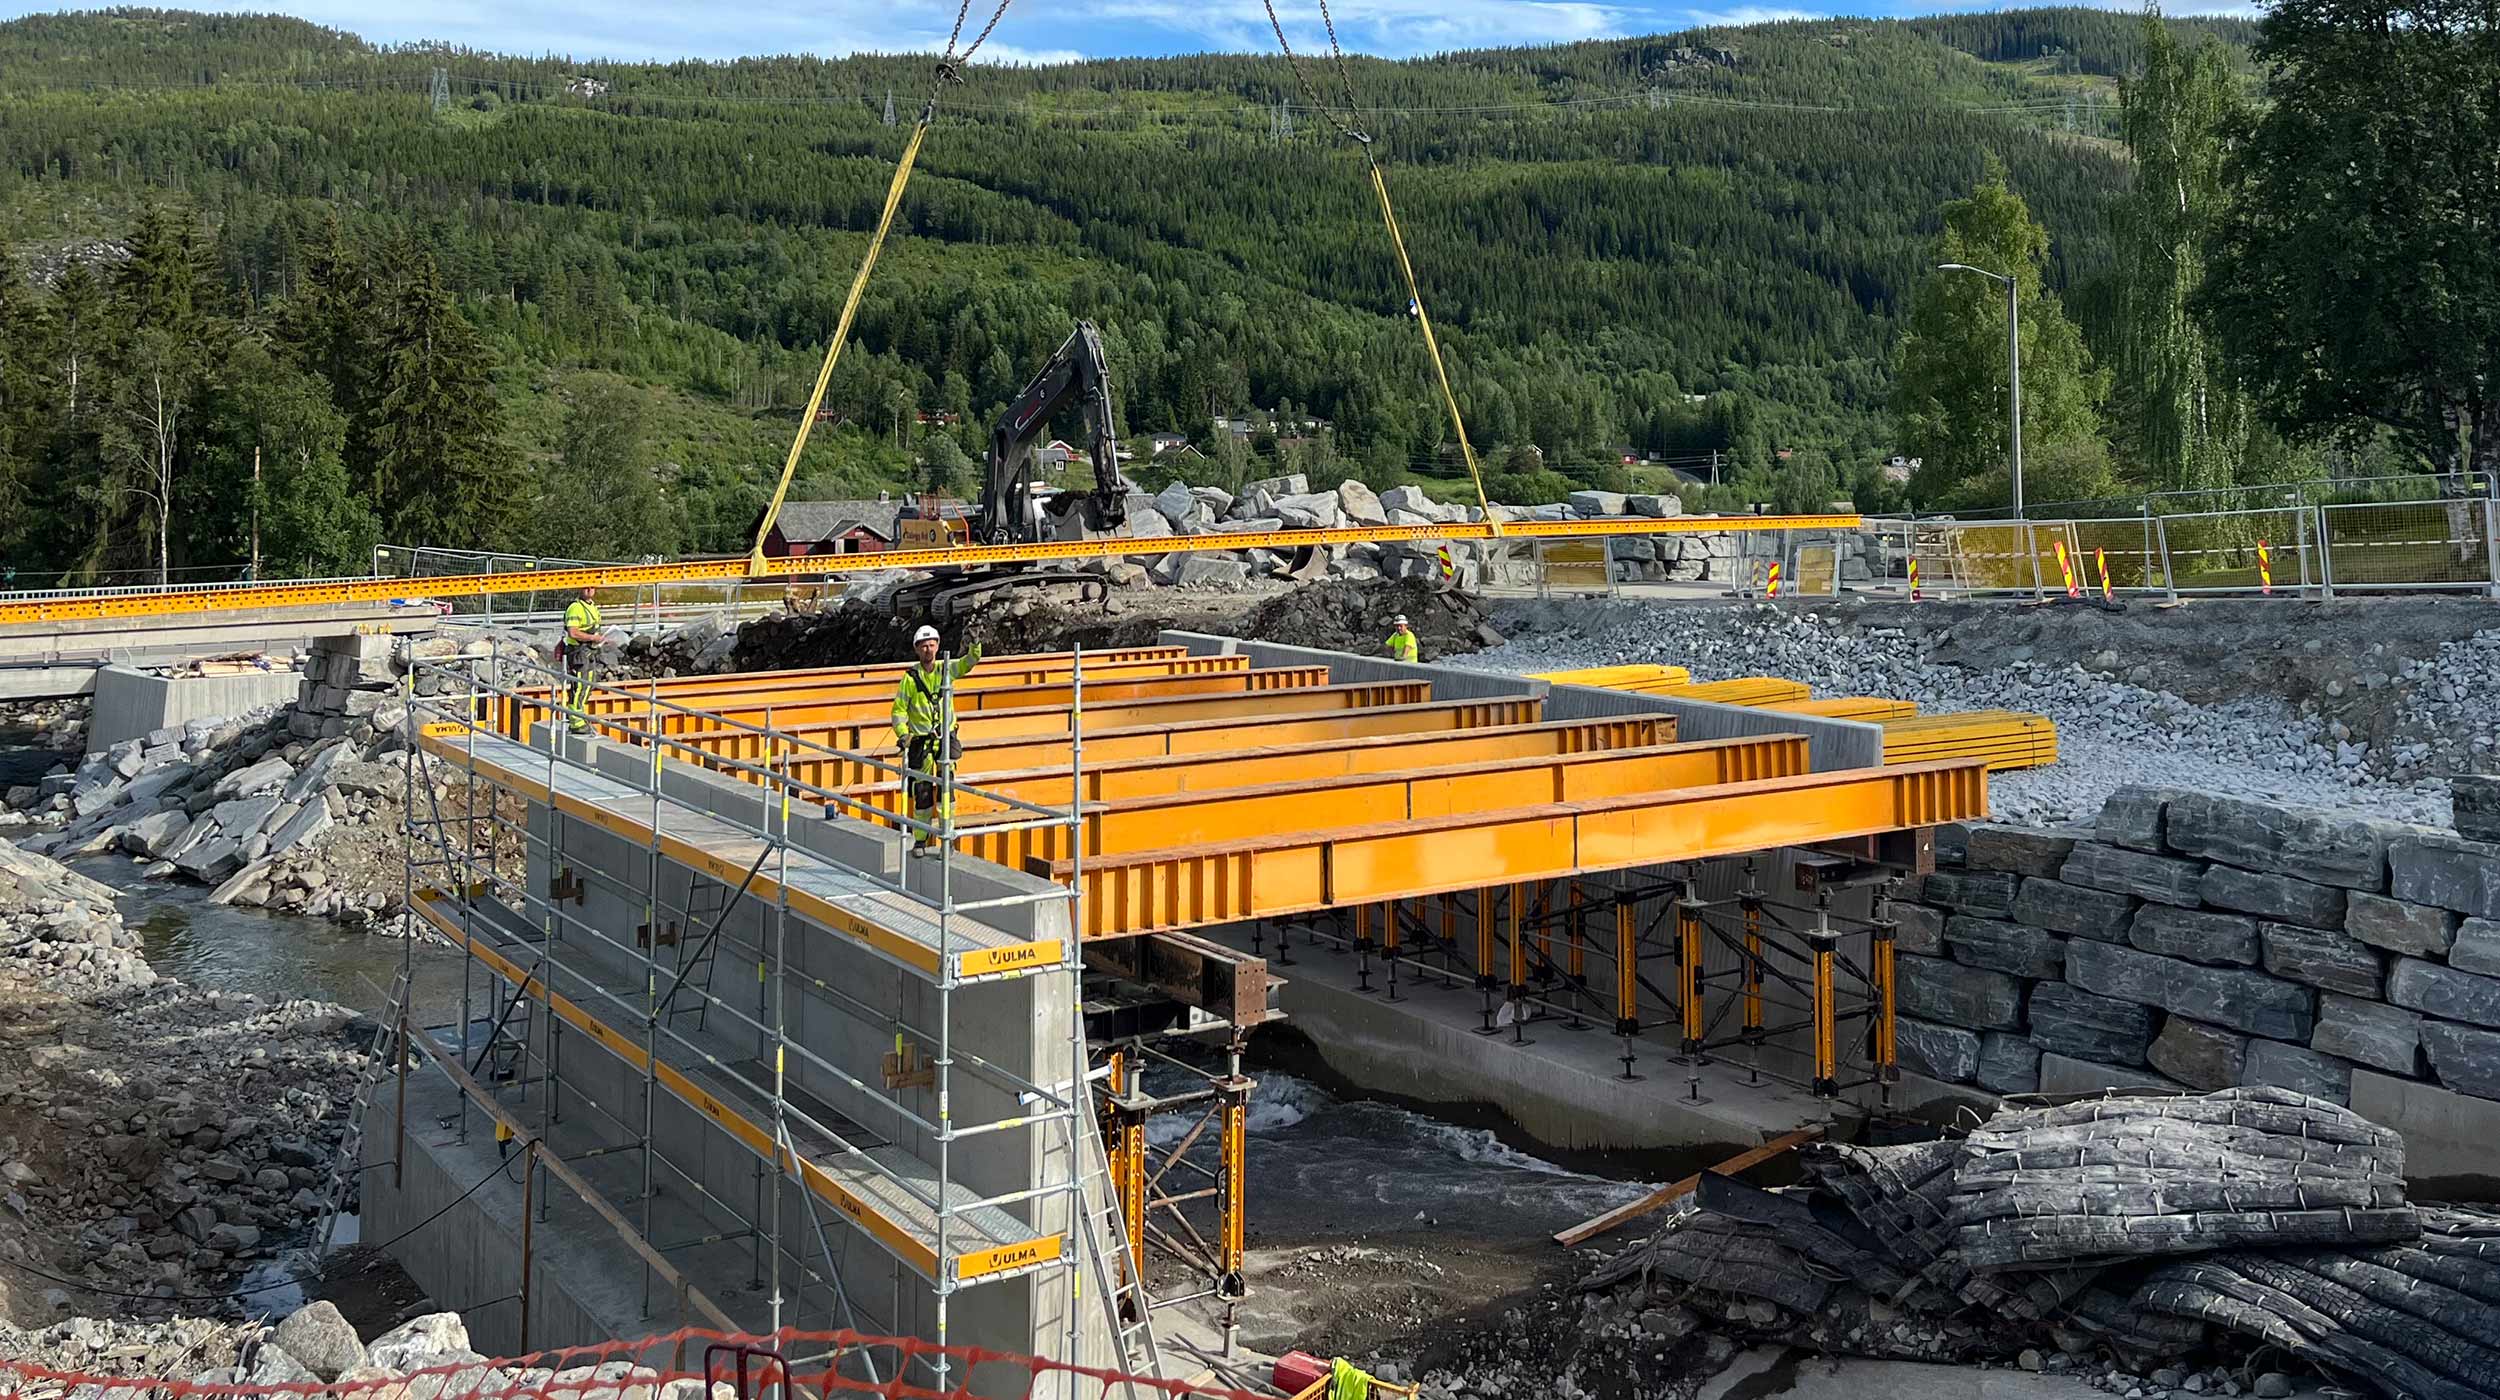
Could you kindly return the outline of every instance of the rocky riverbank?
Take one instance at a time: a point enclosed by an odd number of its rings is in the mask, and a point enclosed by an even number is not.
[[[654,1388],[659,1372],[621,1360],[551,1367],[491,1365],[473,1349],[462,1316],[451,1312],[426,1313],[366,1339],[326,1300],[304,1306],[274,1324],[185,1318],[162,1323],[132,1323],[77,1317],[32,1330],[0,1326],[0,1391],[38,1400],[90,1392],[47,1373],[166,1380],[201,1386],[355,1387],[359,1393],[436,1400],[532,1394],[627,1400],[703,1400],[703,1382],[682,1378]],[[728,1400],[733,1388],[715,1383],[714,1400]],[[421,1373],[424,1378],[400,1388],[388,1384]],[[555,1354],[562,1363],[577,1362],[577,1354]]]
[[[0,1315],[31,1324],[100,1302],[118,1314],[159,1308],[201,1313],[245,1309],[251,1299],[220,1296],[287,1249],[308,1243],[323,1213],[355,1083],[369,1060],[344,1008],[310,1001],[271,1002],[198,988],[157,975],[141,956],[107,889],[44,857],[0,845]]]
[[[400,913],[408,838],[403,828],[411,771],[404,750],[405,707],[394,702],[356,718],[331,737],[303,738],[305,712],[298,706],[270,707],[239,719],[196,721],[123,742],[9,794],[10,805],[47,830],[22,843],[31,851],[69,861],[118,855],[142,862],[152,877],[187,879],[214,887],[213,900],[389,927]],[[471,798],[464,783],[441,780],[416,793],[428,812],[465,815]],[[507,828],[499,834],[507,859],[518,860],[518,837]]]

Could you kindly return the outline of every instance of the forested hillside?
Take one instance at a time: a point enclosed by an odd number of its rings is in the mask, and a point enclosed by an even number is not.
[[[232,366],[268,360],[327,418],[289,440],[303,471],[292,566],[349,564],[376,534],[598,554],[733,546],[777,467],[911,121],[931,84],[928,57],[591,67],[462,51],[385,50],[294,20],[124,10],[0,24],[0,232],[12,264],[0,289],[0,548],[21,572],[155,563],[159,518],[174,566],[227,564],[248,555],[249,445],[275,433],[238,394]],[[1593,478],[1626,446],[1770,464],[1774,448],[1806,449],[1847,472],[1886,454],[1890,352],[1941,207],[1998,165],[2052,234],[2051,273],[2091,338],[2112,314],[2110,196],[2125,184],[2113,79],[2136,61],[2141,22],[2100,10],[2045,10],[1898,22],[1806,22],[1351,66],[1476,440],[1500,463]],[[950,90],[829,403],[842,424],[816,434],[804,490],[844,495],[918,480],[932,449],[919,414],[957,412],[964,449],[1080,315],[1099,321],[1113,350],[1125,430],[1209,436],[1212,415],[1290,405],[1333,422],[1310,467],[1387,480],[1452,471],[1406,299],[1357,158],[1275,57],[1203,56],[971,70]],[[186,419],[172,430],[122,402],[151,356],[178,358]],[[184,266],[182,317],[155,317],[164,275],[122,257],[137,242]],[[429,338],[422,365],[404,335],[450,305],[476,334]],[[456,379],[479,401],[454,424],[412,420]],[[2245,46],[2246,24],[2188,20],[2172,27]],[[86,387],[64,392],[72,345],[84,345]],[[342,501],[306,507],[335,477]]]

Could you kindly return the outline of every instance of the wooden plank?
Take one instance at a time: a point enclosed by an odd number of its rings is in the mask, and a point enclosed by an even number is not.
[[[1642,1215],[1649,1214],[1697,1190],[1703,1173],[1697,1173],[1655,1190],[1648,1195],[1557,1234],[1553,1238],[1561,1244],[1571,1248]],[[1822,1136],[1823,1129],[1814,1127],[1791,1132],[1759,1145],[1708,1169],[1708,1174],[1732,1176]]]

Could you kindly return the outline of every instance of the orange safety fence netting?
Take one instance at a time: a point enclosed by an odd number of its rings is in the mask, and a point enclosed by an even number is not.
[[[733,1334],[704,1329],[684,1329],[654,1336],[543,1350],[514,1357],[456,1360],[411,1371],[335,1382],[200,1383],[187,1376],[126,1376],[63,1370],[0,1356],[0,1400],[66,1396],[82,1400],[176,1400],[180,1397],[340,1397],[344,1400],[729,1400],[808,1400],[812,1397],[875,1396],[893,1400],[975,1400],[975,1394],[1089,1397],[1095,1400],[1207,1397],[1211,1400],[1273,1400],[1243,1390],[1165,1379],[977,1347],[851,1332],[786,1329],[770,1334]],[[948,1377],[943,1389],[910,1378],[916,1361],[925,1380],[942,1360]],[[1044,1386],[1053,1377],[1066,1377],[1065,1385]],[[860,1375],[872,1366],[880,1381]]]

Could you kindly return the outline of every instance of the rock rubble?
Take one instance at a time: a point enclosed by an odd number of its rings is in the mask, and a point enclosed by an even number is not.
[[[71,1283],[44,1295],[49,1309],[66,1308],[80,1287],[123,1297],[122,1308],[212,1295],[306,1238],[324,1211],[353,1084],[368,1062],[345,1009],[307,1001],[264,1002],[251,996],[205,991],[153,973],[105,888],[44,857],[0,845],[0,1183],[0,1259]],[[10,1300],[0,1282],[0,1304],[24,1317],[31,1300]]]
[[[1493,624],[1512,641],[1457,664],[1514,673],[1638,663],[1686,665],[1698,681],[1771,674],[1806,682],[1818,696],[1883,696],[1915,700],[1926,713],[2002,709],[2046,714],[2059,725],[2060,760],[2049,767],[1991,775],[1991,800],[2000,819],[2040,825],[2090,818],[2119,785],[2138,783],[2298,802],[2443,825],[2449,813],[2445,785],[2407,768],[2388,776],[2363,747],[2335,737],[2335,722],[2299,711],[2278,698],[2250,695],[2200,704],[2149,684],[2103,675],[2076,663],[2058,664],[2010,654],[1992,670],[1935,660],[1939,639],[1897,627],[1853,625],[1847,609],[1788,608],[1762,604],[1641,602],[1521,602],[1496,609]],[[2500,736],[2500,704],[2491,704],[2471,722]],[[2500,632],[2489,652],[2500,698]]]
[[[408,1400],[480,1400],[528,1395],[560,1395],[585,1400],[708,1400],[733,1400],[734,1386],[684,1377],[662,1382],[660,1371],[623,1359],[596,1359],[582,1351],[546,1353],[557,1367],[493,1362],[474,1350],[463,1317],[450,1311],[421,1315],[365,1340],[332,1303],[316,1300],[275,1323],[228,1323],[193,1317],[158,1323],[137,1323],[77,1317],[30,1329],[0,1325],[0,1390],[48,1397],[59,1384],[25,1373],[47,1371],[216,1386],[287,1387],[297,1394],[342,1393]],[[107,1388],[106,1395],[139,1393]]]

